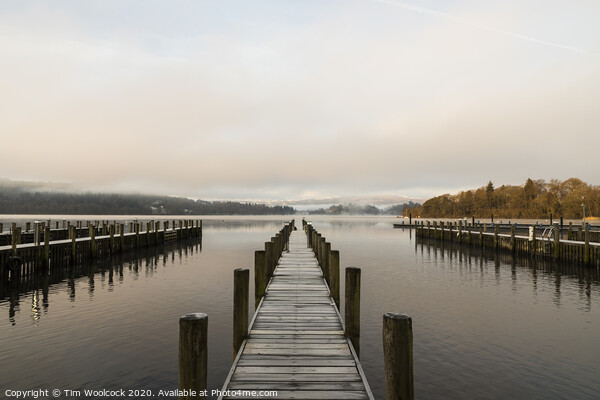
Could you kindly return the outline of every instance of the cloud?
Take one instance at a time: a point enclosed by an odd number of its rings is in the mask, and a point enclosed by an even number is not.
[[[413,5],[408,3],[390,0],[371,0],[377,3],[385,4],[401,8],[429,16],[441,18],[447,20],[479,30],[486,31],[494,33],[547,46],[558,48],[578,53],[582,53],[599,57],[600,54],[591,52],[581,48],[545,40],[500,29],[492,26],[488,26],[458,17],[451,14]]]
[[[600,177],[588,164],[600,142],[595,132],[600,121],[593,106],[600,95],[598,60],[585,54],[561,51],[528,41],[516,41],[488,30],[474,36],[472,28],[444,18],[433,18],[425,24],[412,13],[391,13],[384,7],[367,7],[368,3],[354,3],[349,7],[321,9],[319,15],[304,14],[301,20],[241,20],[240,24],[224,23],[229,29],[201,26],[195,30],[186,25],[185,32],[161,18],[155,32],[145,26],[143,18],[129,27],[127,17],[113,28],[95,24],[86,25],[74,11],[43,19],[35,16],[49,12],[27,10],[0,20],[1,133],[8,137],[2,174],[9,178],[73,182],[86,189],[153,192],[202,198],[295,199],[318,193],[323,197],[362,195],[370,193],[420,197],[479,186],[491,179],[496,183],[521,184],[527,177],[551,179],[578,176],[594,184]],[[495,16],[479,13],[479,21]]]

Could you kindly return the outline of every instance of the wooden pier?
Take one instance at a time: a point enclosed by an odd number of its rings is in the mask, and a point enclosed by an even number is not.
[[[64,228],[50,229],[50,221],[36,226],[33,233],[28,232],[29,222],[26,229],[27,236],[21,233],[21,228],[13,224],[10,235],[11,245],[0,246],[0,281],[19,279],[50,268],[57,265],[71,265],[80,263],[90,259],[105,258],[115,254],[139,248],[144,248],[183,239],[202,236],[202,220],[158,221],[150,220],[144,222],[116,223],[110,224],[106,222],[88,222],[86,227],[80,221],[75,225],[63,224]]]
[[[231,391],[271,390],[277,392],[277,398],[284,399],[374,399],[352,344],[344,335],[344,329],[339,312],[312,249],[307,246],[307,237],[304,231],[293,231],[289,239],[289,250],[282,254],[250,325],[247,338],[243,342],[222,390],[221,399],[253,397],[226,396]]]
[[[527,227],[528,235],[516,235],[517,224],[507,225],[508,233],[501,233],[501,226],[497,224],[464,224],[460,221],[426,221],[415,228],[417,237],[453,242],[467,245],[506,251],[538,258],[544,258],[551,259],[596,267],[600,266],[600,243],[590,240],[592,236],[588,224],[584,224],[575,232],[571,223],[567,232],[567,239],[563,239],[563,232],[558,225],[545,227],[542,231],[536,224]]]

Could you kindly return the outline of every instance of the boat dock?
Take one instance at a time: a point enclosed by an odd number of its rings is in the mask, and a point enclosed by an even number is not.
[[[252,397],[226,396],[230,391],[276,391],[278,399],[374,399],[351,341],[344,336],[344,329],[339,311],[332,297],[314,253],[307,245],[307,237],[305,231],[294,231],[290,234],[288,251],[283,253],[250,325],[248,337],[242,344],[223,387],[221,399]]]

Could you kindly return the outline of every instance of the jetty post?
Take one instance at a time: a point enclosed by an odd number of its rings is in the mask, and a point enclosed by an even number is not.
[[[354,267],[347,267],[345,275],[345,334],[351,341],[355,349],[358,356],[360,355],[360,299],[361,277],[361,269]]]
[[[242,343],[247,336],[248,324],[249,298],[249,269],[235,269],[234,274],[233,325],[233,359],[235,360],[239,349]]]
[[[192,313],[180,317],[179,324],[179,387],[180,391],[194,391],[199,394],[207,388],[207,362],[208,358],[207,339],[208,315],[203,313]],[[178,397],[181,399],[206,399],[206,396],[196,396],[186,395]]]
[[[413,360],[413,346],[412,319],[406,315],[397,313],[385,313],[383,317],[383,330],[382,334],[385,372],[386,400],[414,400]]]

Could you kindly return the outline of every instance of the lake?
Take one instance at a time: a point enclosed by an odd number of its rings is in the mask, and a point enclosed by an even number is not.
[[[415,394],[418,399],[597,399],[600,393],[600,285],[598,270],[522,259],[418,240],[410,230],[392,229],[393,217],[312,217],[307,217],[340,254],[340,267],[362,267],[361,339],[360,348],[363,368],[376,398],[384,398],[384,379],[381,335],[382,317],[385,312],[403,312],[413,318]],[[250,267],[253,282],[254,251],[261,249],[291,216],[263,217],[203,217],[203,240],[158,247],[71,269],[65,268],[37,279],[25,287],[3,285],[0,300],[0,399],[7,390],[47,389],[74,390],[93,389],[153,389],[177,389],[178,316],[195,311],[209,314],[209,389],[221,388],[231,364],[233,269]],[[70,219],[125,219],[121,217],[66,217]],[[17,217],[2,216],[5,225]],[[296,216],[297,227],[303,216]]]

